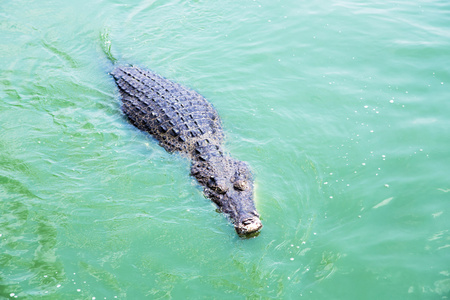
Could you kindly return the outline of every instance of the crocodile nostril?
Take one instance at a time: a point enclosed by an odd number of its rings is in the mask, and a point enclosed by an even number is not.
[[[244,225],[248,225],[252,223],[254,221],[251,219],[247,219],[243,221],[242,224]]]

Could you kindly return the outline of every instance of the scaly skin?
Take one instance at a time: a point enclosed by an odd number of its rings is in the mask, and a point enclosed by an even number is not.
[[[196,92],[164,78],[152,72],[135,67],[125,66],[118,66],[111,74],[116,81],[123,102],[122,109],[129,119],[131,123],[141,130],[148,132],[159,141],[160,145],[170,152],[179,152],[188,156],[191,160],[191,173],[204,188],[204,195],[214,201],[223,212],[227,214],[234,225],[237,233],[241,235],[255,234],[263,227],[253,201],[253,180],[249,169],[246,163],[235,160],[225,155],[222,149],[223,139],[223,134],[219,116],[210,103],[202,96]]]

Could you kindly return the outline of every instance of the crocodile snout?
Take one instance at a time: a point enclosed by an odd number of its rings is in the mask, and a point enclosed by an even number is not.
[[[263,226],[259,218],[255,216],[256,217],[247,218],[243,220],[235,225],[236,232],[240,235],[247,235],[255,233],[259,231]]]

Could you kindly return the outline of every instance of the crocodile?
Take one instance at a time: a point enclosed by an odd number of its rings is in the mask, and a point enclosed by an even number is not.
[[[149,70],[134,66],[117,66],[111,73],[117,85],[122,102],[122,110],[132,124],[139,129],[148,133],[154,137],[165,150],[171,153],[176,152],[188,157],[191,162],[190,173],[203,188],[203,194],[218,206],[219,210],[228,216],[238,235],[245,236],[258,234],[262,226],[259,215],[254,205],[254,187],[252,173],[247,163],[234,159],[225,153],[223,147],[224,136],[219,115],[210,103],[199,93],[180,84],[165,78]]]

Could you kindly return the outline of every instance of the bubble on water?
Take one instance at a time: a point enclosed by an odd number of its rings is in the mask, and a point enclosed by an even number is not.
[[[392,103],[394,103],[394,100],[391,99],[389,102]]]
[[[440,216],[441,214],[442,216],[443,211],[439,211],[441,212],[438,212],[431,215],[435,218]]]

